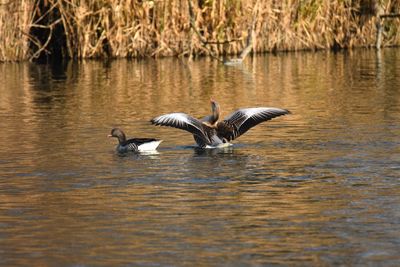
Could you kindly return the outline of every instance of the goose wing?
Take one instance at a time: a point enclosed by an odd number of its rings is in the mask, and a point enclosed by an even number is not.
[[[135,138],[127,140],[124,144],[125,145],[133,143],[137,145],[137,146],[142,145],[142,144],[151,142],[158,141],[157,139],[153,138]]]
[[[232,113],[228,116],[222,121],[218,123],[218,131],[219,135],[225,138],[229,141],[234,139],[240,136],[246,132],[251,128],[261,123],[272,119],[279,116],[285,115],[291,112],[285,109],[265,107],[258,107],[256,108],[248,108],[240,109]]]
[[[188,115],[184,113],[171,113],[156,117],[151,120],[151,123],[155,125],[168,126],[184,130],[189,132],[203,140],[207,143],[211,142],[210,141],[204,129],[203,123],[199,120]]]

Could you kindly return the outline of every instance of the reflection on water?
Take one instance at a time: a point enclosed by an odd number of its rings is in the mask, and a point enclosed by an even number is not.
[[[190,64],[172,59],[160,60],[69,63],[52,67],[28,64],[1,64],[0,71],[2,78],[0,104],[0,265],[65,265],[69,266],[122,265],[217,265],[239,266],[248,265],[371,265],[398,266],[400,242],[399,182],[400,172],[400,104],[400,49],[389,49],[377,54],[373,51],[360,51],[336,54],[324,53],[296,53],[276,56],[268,55],[249,59],[243,66],[227,67],[204,59]],[[194,141],[190,134],[176,129],[151,126],[149,120],[156,115],[172,112],[185,112],[201,117],[210,113],[209,100],[211,96],[220,102],[223,116],[240,107],[272,106],[290,109],[293,114],[259,125],[235,141],[235,145],[224,149],[197,150],[193,147]],[[164,140],[156,154],[118,155],[114,150],[116,143],[106,137],[112,127],[122,127],[129,137],[156,137]]]

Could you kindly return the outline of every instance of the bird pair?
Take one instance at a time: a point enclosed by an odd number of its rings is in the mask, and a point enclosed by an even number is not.
[[[159,116],[152,119],[151,123],[155,125],[168,126],[184,130],[190,132],[193,136],[197,144],[201,148],[215,148],[230,145],[230,141],[237,138],[258,124],[279,116],[288,114],[291,112],[285,109],[267,107],[245,108],[236,110],[221,121],[219,121],[220,113],[220,107],[218,103],[211,99],[211,104],[212,114],[201,119],[197,119],[185,113],[172,113]],[[113,128],[109,137],[118,137],[119,143],[116,149],[118,152],[123,153],[130,151],[135,152],[141,152],[155,150],[162,141],[154,138],[135,138],[127,140],[125,135],[121,129]]]

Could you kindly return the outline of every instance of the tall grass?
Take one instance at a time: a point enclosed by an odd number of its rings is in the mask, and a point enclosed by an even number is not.
[[[32,23],[32,17],[34,6],[33,0],[9,1],[0,0],[0,61],[11,61],[26,59],[28,58],[30,53],[29,48],[29,30]]]
[[[0,7],[0,61],[34,59],[41,54],[51,55],[53,46],[60,44],[52,41],[60,31],[55,31],[55,26],[62,30],[65,46],[64,57],[76,58],[170,56],[185,56],[239,54],[244,47],[251,25],[255,20],[253,47],[254,52],[347,48],[375,45],[376,33],[376,11],[378,7],[386,13],[400,13],[400,0],[285,0],[279,1],[273,0],[18,0],[2,0]],[[383,21],[385,33],[383,40],[383,46],[400,45],[400,18],[394,18]],[[191,1],[194,14],[190,17],[188,1]],[[195,28],[189,23],[192,17]],[[205,48],[202,38],[208,42]],[[195,33],[196,29],[201,36]]]

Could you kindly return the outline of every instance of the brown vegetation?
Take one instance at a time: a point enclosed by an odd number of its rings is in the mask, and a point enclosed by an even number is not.
[[[378,15],[400,13],[400,0],[285,0],[281,1],[269,0],[104,0],[3,0],[0,5],[0,61],[33,60],[39,57],[62,57],[75,58],[169,56],[228,55],[239,55],[246,45],[248,35],[253,34],[252,49],[256,52],[314,49],[333,49],[374,46],[377,38],[377,18],[381,19],[379,26],[383,29],[382,46],[400,45],[400,17],[384,17]],[[190,2],[192,6],[192,15],[189,6]]]

